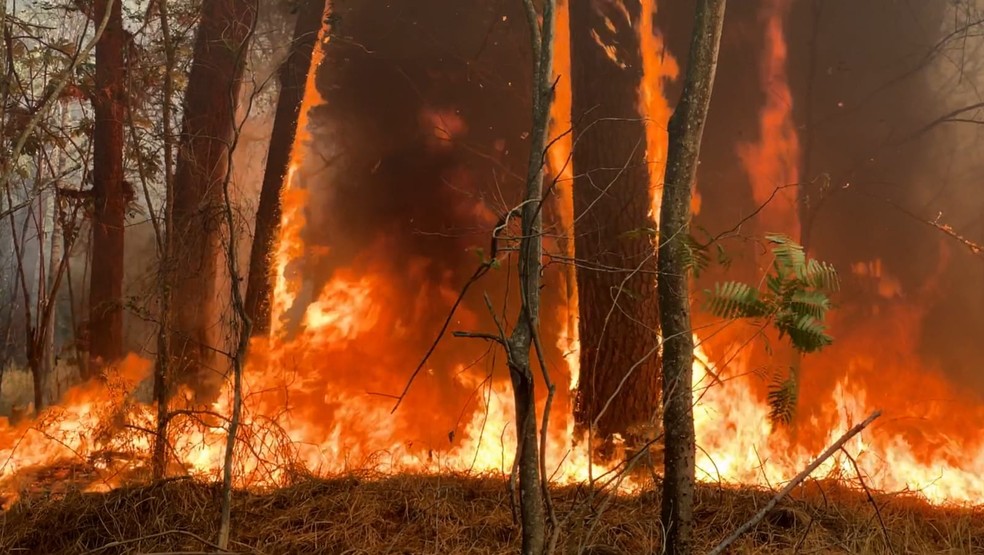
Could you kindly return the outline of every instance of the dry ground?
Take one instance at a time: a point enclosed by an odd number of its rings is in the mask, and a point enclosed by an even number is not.
[[[265,493],[237,493],[233,516],[232,549],[237,552],[271,554],[501,554],[518,552],[518,537],[505,481],[497,477],[413,476],[378,477],[355,475],[331,479],[301,479],[293,486]],[[0,549],[3,553],[57,554],[214,553],[220,490],[215,486],[186,480],[175,480],[155,485],[123,488],[107,493],[30,494],[1,516]],[[984,554],[984,508],[933,508],[909,496],[875,495],[885,527],[883,531],[873,507],[864,495],[833,484],[814,482],[783,503],[763,523],[736,544],[731,553],[913,553]],[[564,522],[559,553],[612,554],[660,553],[659,500],[653,492],[630,496],[589,495],[586,486],[554,489],[556,512]],[[702,487],[698,494],[696,511],[698,552],[704,552],[750,517],[771,497],[769,492]]]

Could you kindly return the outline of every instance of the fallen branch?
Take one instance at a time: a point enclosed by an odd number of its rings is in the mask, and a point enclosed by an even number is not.
[[[883,413],[878,409],[866,419],[849,430],[829,447],[804,470],[794,478],[754,516],[724,540],[716,547],[707,554],[710,555],[719,555],[742,535],[753,528],[785,497],[827,459],[843,447],[846,442],[859,433]]]
[[[223,550],[213,543],[192,532],[185,530],[176,529],[161,532],[135,538],[127,539],[111,542],[91,550],[85,552],[84,555],[91,555],[108,549],[125,546],[131,544],[162,537],[170,535],[181,535],[189,537],[199,542],[204,546],[214,549],[219,553],[233,553],[228,551]]]

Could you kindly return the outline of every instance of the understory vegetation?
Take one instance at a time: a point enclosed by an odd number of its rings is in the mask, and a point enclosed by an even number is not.
[[[398,554],[516,554],[521,539],[505,480],[497,476],[443,476],[354,474],[330,479],[298,478],[294,485],[267,493],[241,492],[235,496],[229,552],[277,554],[294,553],[329,554],[391,553]],[[217,553],[212,541],[217,532],[221,487],[186,479],[175,479],[154,485],[122,488],[104,494],[73,491],[58,495],[39,491],[26,495],[1,517],[0,550],[6,553],[44,553],[48,554]],[[984,554],[984,508],[933,508],[909,494],[875,494],[878,516],[866,496],[843,481],[809,481],[800,487],[751,532],[732,545],[728,553],[849,553],[858,554],[913,553]],[[593,494],[587,486],[554,487],[554,504],[564,529],[557,552],[602,555],[659,553],[663,550],[659,514],[658,486],[638,495]],[[761,508],[774,494],[770,491],[702,485],[696,489],[694,550],[704,553]],[[48,470],[71,474],[69,468]]]

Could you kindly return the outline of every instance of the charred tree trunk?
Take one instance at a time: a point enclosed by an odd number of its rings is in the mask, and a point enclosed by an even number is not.
[[[92,99],[95,115],[93,142],[93,200],[89,313],[90,362],[82,366],[84,379],[90,378],[104,365],[116,362],[123,355],[123,308],[122,304],[125,207],[123,154],[124,66],[124,32],[122,24],[121,2],[112,0],[95,0],[95,17],[98,22],[108,15],[106,27],[96,46],[95,90]]]
[[[570,18],[572,73],[572,96],[575,238],[576,272],[580,314],[580,377],[577,394],[576,419],[581,427],[591,426],[597,419],[596,438],[604,442],[616,433],[632,437],[656,418],[659,395],[659,364],[657,352],[657,295],[655,289],[656,252],[651,238],[655,225],[651,216],[650,181],[646,158],[646,128],[640,113],[639,89],[644,74],[637,26],[642,12],[639,0],[628,0],[618,3],[589,0],[570,0]]]
[[[725,11],[726,0],[700,0],[697,5],[688,65],[682,95],[669,123],[669,142],[660,219],[659,248],[658,253],[660,320],[663,336],[663,420],[665,444],[661,516],[669,555],[688,554],[692,552],[692,526],[695,471],[695,434],[693,416],[692,366],[694,348],[690,316],[687,240],[690,226],[692,190],[696,175],[704,125],[707,117],[714,80]]]
[[[250,39],[256,16],[254,3],[244,0],[204,0],[185,100],[173,195],[173,228],[170,232],[176,248],[174,266],[169,274],[173,279],[170,340],[176,380],[194,385],[195,390],[207,398],[213,393],[221,377],[213,368],[215,350],[219,347],[220,324],[217,273],[221,251],[223,184],[228,171],[229,149],[234,136],[236,108]]]
[[[288,170],[297,129],[299,115],[304,96],[308,72],[314,70],[311,66],[315,43],[324,22],[328,6],[326,0],[303,0],[298,13],[290,52],[280,71],[280,90],[256,218],[247,282],[245,308],[253,324],[253,334],[264,334],[270,330],[271,256],[281,217],[281,193]]]

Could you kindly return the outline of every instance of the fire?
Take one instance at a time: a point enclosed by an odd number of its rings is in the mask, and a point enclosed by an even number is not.
[[[450,348],[438,353],[424,369],[397,412],[394,396],[421,355],[462,285],[424,259],[414,259],[401,276],[382,255],[383,245],[369,245],[350,267],[336,269],[312,295],[300,295],[310,284],[298,269],[309,252],[303,239],[307,193],[302,184],[309,111],[322,102],[311,71],[283,203],[283,217],[276,254],[272,334],[252,340],[245,376],[245,409],[235,475],[240,486],[275,486],[289,479],[292,467],[325,474],[368,468],[383,472],[416,471],[511,472],[515,441],[513,397],[501,363],[480,346]],[[921,315],[892,295],[885,296],[887,319],[898,327],[883,332],[900,341],[895,345],[868,330],[848,330],[824,363],[843,372],[807,372],[803,385],[812,407],[795,431],[773,428],[761,388],[749,377],[755,367],[750,350],[722,349],[739,355],[722,364],[699,346],[694,366],[699,480],[770,487],[791,478],[830,442],[875,407],[887,408],[886,419],[853,440],[846,449],[865,473],[868,486],[888,491],[913,490],[935,503],[984,501],[984,434],[975,423],[984,422],[984,409],[918,363],[913,346]],[[11,493],[29,468],[69,461],[90,462],[101,454],[110,458],[92,465],[100,472],[87,485],[98,490],[117,486],[150,448],[155,410],[130,396],[152,365],[132,355],[119,364],[113,381],[74,387],[59,405],[32,422],[0,422],[0,480]],[[786,53],[782,24],[788,1],[767,2],[767,32],[763,79],[770,93],[761,117],[760,142],[741,147],[757,202],[764,202],[778,185],[797,181],[798,143],[791,119],[791,95],[785,76]],[[189,474],[216,479],[221,470],[230,392],[225,390],[210,407],[187,407],[171,421],[174,463]],[[647,0],[640,28],[646,78],[640,90],[640,108],[649,120],[647,153],[657,194],[666,150],[665,126],[671,112],[660,85],[679,71],[651,24],[656,3]],[[573,447],[573,420],[561,398],[550,415],[547,439],[548,475],[557,483],[582,482],[609,470],[592,462],[584,447]],[[555,341],[563,355],[553,369],[577,383],[577,341],[575,284],[567,278],[567,300]],[[552,136],[564,135],[571,118],[565,5],[558,14],[557,89]],[[549,154],[561,199],[561,228],[571,231],[569,138],[561,138]],[[770,231],[796,232],[795,197],[782,192],[763,224]],[[817,473],[850,480],[855,472],[850,459],[842,455],[830,459]],[[488,315],[461,308],[455,318],[456,328],[476,330],[489,325]],[[886,278],[880,264],[864,262],[853,268],[858,275]],[[128,452],[137,462],[130,466],[118,456]],[[320,40],[314,64],[324,57]],[[918,408],[916,400],[933,399]]]
[[[809,464],[816,454],[879,406],[862,383],[849,378],[852,371],[863,375],[876,361],[866,357],[855,358],[846,376],[837,379],[831,394],[824,402],[828,412],[823,419],[815,418],[806,431],[817,431],[813,449],[793,441],[786,430],[774,430],[769,421],[769,408],[737,373],[749,366],[747,352],[734,361],[732,369],[719,384],[710,374],[716,370],[708,357],[700,351],[694,367],[694,387],[700,399],[695,408],[695,424],[698,439],[697,472],[699,479],[711,482],[774,485],[788,480]],[[978,430],[945,438],[932,453],[927,453],[897,428],[901,411],[896,410],[887,423],[882,423],[854,438],[845,449],[857,462],[869,487],[884,491],[914,491],[937,503],[953,502],[979,504],[984,497],[984,435]],[[813,476],[855,480],[856,472],[851,461],[842,454],[829,458]],[[945,395],[954,396],[940,380],[926,378],[916,387],[900,386],[892,395],[917,397],[926,387]],[[984,408],[970,406],[960,413],[973,420],[984,418]],[[896,366],[894,372],[905,372]]]
[[[799,178],[800,147],[792,116],[793,101],[786,74],[787,50],[783,29],[784,19],[790,7],[789,0],[768,0],[763,3],[762,14],[766,22],[764,47],[761,69],[762,86],[766,96],[766,104],[761,113],[758,143],[739,145],[739,151],[752,185],[752,195],[756,206],[766,206],[760,213],[760,228],[766,232],[784,233],[794,238],[799,237],[796,185]]]
[[[657,0],[643,0],[641,17],[638,31],[642,53],[643,69],[643,78],[639,92],[639,111],[646,120],[647,147],[646,158],[649,168],[652,193],[653,218],[658,222],[662,192],[662,182],[665,169],[668,136],[667,129],[672,110],[663,91],[663,82],[677,78],[679,68],[674,58],[665,50],[662,37],[654,27],[653,20],[657,10]],[[699,194],[694,191],[694,205],[699,207]]]
[[[566,238],[557,245],[569,259],[574,258],[573,231],[574,224],[572,146],[572,93],[570,77],[571,65],[569,11],[567,0],[562,0],[557,4],[553,71],[556,83],[554,101],[551,106],[551,124],[550,128],[551,146],[548,153],[548,166],[554,181],[561,229],[559,236]],[[566,306],[562,307],[564,328],[558,339],[558,346],[565,355],[565,363],[570,374],[569,385],[572,390],[576,387],[579,374],[579,361],[577,355],[579,344],[577,317],[577,290],[574,265],[567,265],[564,282],[566,287]]]

